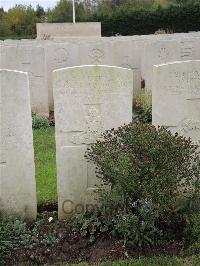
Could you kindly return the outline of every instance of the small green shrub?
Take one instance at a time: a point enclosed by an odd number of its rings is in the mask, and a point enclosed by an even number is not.
[[[190,244],[188,248],[187,249],[183,251],[183,255],[193,255],[200,254],[200,212],[194,213],[194,212],[189,216],[187,218],[187,232],[189,243]]]
[[[60,242],[60,239],[55,236],[55,234],[51,233],[47,235],[41,240],[41,241],[40,243],[47,246],[54,246]]]
[[[98,176],[102,179],[104,183],[114,187],[127,201],[131,199],[134,201],[139,199],[151,201],[160,213],[173,212],[175,209],[175,205],[180,197],[193,198],[195,193],[199,193],[199,156],[198,147],[188,140],[181,136],[173,136],[171,132],[163,128],[156,129],[155,127],[147,124],[134,123],[104,132],[102,141],[98,141],[89,148],[86,155],[86,158],[96,164],[96,171]]]
[[[151,202],[144,200],[138,200],[131,204],[132,208],[127,213],[127,210],[123,213],[121,215],[117,215],[116,219],[114,219],[114,227],[117,233],[123,238],[125,243],[140,247],[148,244],[152,244],[158,239],[161,234],[160,229],[156,228],[156,224],[158,216],[157,212]]]
[[[0,265],[4,263],[5,263],[5,259],[11,254],[11,252],[13,245],[12,240],[16,241],[20,236],[22,234],[25,232],[26,228],[25,224],[18,219],[14,217],[4,220],[0,220]]]
[[[4,265],[5,263],[6,258],[8,258],[10,256],[12,247],[11,241],[5,241],[1,239],[0,242],[0,265]]]
[[[162,229],[167,234],[167,226],[171,227],[174,223],[175,218],[180,221],[177,225],[183,225],[180,230],[182,236],[185,230],[186,218],[190,213],[188,207],[193,200],[199,193],[199,158],[198,147],[189,140],[177,135],[173,136],[170,132],[163,128],[156,128],[148,124],[132,123],[131,124],[107,131],[103,134],[102,139],[93,144],[89,147],[85,156],[89,162],[95,163],[97,176],[101,179],[103,184],[98,193],[100,205],[95,211],[84,213],[74,219],[72,223],[74,230],[81,232],[82,235],[89,236],[92,242],[102,232],[118,236],[123,239],[125,243],[129,243],[133,245],[140,246],[148,244],[152,244],[159,240],[162,234]],[[170,230],[172,239],[175,230]]]
[[[142,246],[146,244],[153,244],[158,237],[160,236],[161,232],[155,227],[157,216],[156,211],[150,202],[146,202],[138,201],[133,203],[130,201],[127,205],[124,201],[123,197],[114,190],[108,191],[101,190],[98,192],[101,205],[92,211],[88,211],[79,215],[72,220],[72,229],[81,233],[82,237],[83,236],[89,237],[91,242],[95,240],[100,234],[105,233],[109,234],[112,236],[117,236],[124,240],[124,244],[130,244],[136,246]]]
[[[195,242],[188,247],[187,249],[182,252],[182,254],[188,256],[195,255],[199,254],[200,256],[200,241],[196,241],[198,242]]]
[[[33,114],[32,117],[32,128],[34,129],[47,128],[49,125],[48,119],[47,117],[35,114]]]
[[[102,204],[95,209],[91,211],[86,211],[86,212],[76,216],[75,219],[72,219],[72,229],[75,231],[79,231],[83,237],[84,236],[89,237],[91,242],[95,240],[101,233],[109,233],[109,232],[115,236],[114,220],[117,214],[118,216],[120,210],[120,214],[124,212],[124,204],[123,199],[120,195],[116,195],[114,190],[110,191],[100,190],[99,195],[98,195],[101,203]],[[134,230],[134,228],[131,229]]]
[[[60,239],[56,236],[54,232],[50,232],[47,234],[42,233],[42,229],[45,224],[45,219],[43,218],[30,225],[25,222],[22,218],[18,218],[14,216],[13,217],[9,217],[5,219],[0,220],[0,265],[3,265],[8,257],[9,257],[11,253],[13,248],[17,246],[21,246],[27,249],[32,249],[38,245],[54,245],[59,243]]]
[[[151,91],[146,89],[142,89],[138,91],[135,97],[134,103],[133,107],[136,114],[136,120],[145,123],[151,123],[152,121],[152,98]]]

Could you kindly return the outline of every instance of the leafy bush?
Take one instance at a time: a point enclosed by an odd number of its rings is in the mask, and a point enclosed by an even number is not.
[[[183,253],[185,255],[193,255],[200,254],[200,212],[196,212],[198,213],[193,213],[189,216],[187,220],[188,222],[188,232],[190,245],[189,246]]]
[[[24,218],[18,218],[14,216],[9,218],[0,220],[0,265],[4,265],[6,258],[10,256],[12,249],[16,246],[22,246],[26,249],[31,249],[38,245],[54,245],[60,241],[53,232],[48,234],[43,235],[42,230],[42,228],[46,220],[42,219],[37,221],[32,225],[28,225],[23,219]]]
[[[98,141],[89,148],[85,157],[96,164],[98,176],[107,184],[118,189],[119,193],[123,195],[128,201],[131,197],[134,201],[140,199],[147,199],[151,201],[161,213],[174,210],[175,204],[181,195],[191,199],[194,194],[199,192],[199,155],[196,145],[192,144],[191,140],[188,140],[181,136],[173,136],[171,132],[163,128],[156,128],[150,125],[137,123],[135,124],[132,123],[112,130],[104,132],[102,141]]]
[[[194,242],[198,241],[199,243],[199,247],[200,245],[200,213],[196,213],[198,214],[193,214],[190,218],[190,223],[189,221],[190,225],[191,233],[191,238]]]
[[[140,89],[136,95],[134,103],[134,111],[135,111],[137,116],[136,117],[135,119],[138,121],[145,123],[151,123],[152,121],[152,98],[151,91],[146,89]]]
[[[12,241],[14,240],[15,241],[26,231],[26,227],[25,223],[15,217],[10,217],[9,219],[3,220],[0,221],[0,264],[5,262],[5,259],[10,255],[13,245]]]
[[[184,249],[183,255],[189,256],[194,255],[200,254],[200,241],[197,241],[195,242],[189,246],[185,251]]]
[[[79,215],[74,219],[72,221],[72,227],[74,231],[79,231],[82,236],[86,236],[90,238],[90,241],[94,241],[101,233],[105,233],[109,234],[113,236],[118,236],[124,240],[124,244],[129,244],[133,245],[142,246],[146,244],[153,244],[156,238],[159,237],[161,232],[157,229],[155,225],[157,217],[156,211],[150,202],[144,201],[137,201],[132,204],[131,200],[127,205],[124,201],[123,195],[118,194],[116,190],[107,191],[101,190],[98,192],[101,205],[94,210],[83,213]]]
[[[73,222],[73,228],[80,231],[83,235],[90,236],[93,241],[102,231],[120,236],[126,242],[140,246],[154,243],[161,236],[160,223],[171,224],[175,216],[182,222],[185,216],[189,215],[188,205],[199,193],[200,178],[199,173],[199,158],[198,147],[188,140],[181,136],[175,135],[163,128],[156,128],[148,124],[132,123],[123,126],[117,129],[113,129],[105,132],[102,139],[91,145],[87,150],[86,157],[89,161],[96,164],[96,172],[98,176],[103,182],[103,186],[99,193],[100,205],[95,212],[87,212],[76,218]],[[185,227],[180,229],[184,231]]]
[[[40,243],[47,246],[54,246],[60,242],[60,239],[55,236],[55,234],[51,233],[47,235],[41,240],[41,241]]]
[[[0,265],[4,265],[5,261],[5,259],[9,257],[11,253],[11,251],[12,245],[10,241],[6,241],[2,239],[0,241]]]
[[[4,263],[5,263],[5,259],[10,255],[12,248],[12,238],[14,238],[15,240],[24,232],[25,226],[24,228],[24,223],[21,223],[18,219],[16,220],[12,218],[9,219],[0,221],[0,265]]]
[[[32,117],[32,125],[33,129],[47,128],[49,126],[48,119],[47,117],[35,114],[33,114]]]

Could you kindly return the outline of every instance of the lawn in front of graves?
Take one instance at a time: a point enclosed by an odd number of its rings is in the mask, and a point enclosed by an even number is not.
[[[37,191],[37,195],[38,205],[55,204],[57,201],[56,175],[56,158],[55,135],[55,127],[47,127],[49,128],[34,129],[33,132],[34,147],[35,165],[36,177]]]

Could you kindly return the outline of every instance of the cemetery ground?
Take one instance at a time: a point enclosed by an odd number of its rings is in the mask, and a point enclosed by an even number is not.
[[[178,33],[155,28],[149,36],[119,36],[115,36],[112,28],[112,38],[101,36],[99,22],[97,37],[91,38],[70,37],[64,33],[69,24],[40,24],[53,30],[49,35],[46,29],[43,34],[37,26],[37,40],[5,40],[0,43],[1,64],[0,75],[0,112],[1,116],[0,131],[0,266],[23,265],[174,265],[200,265],[200,90],[200,32]],[[82,31],[78,24],[72,26],[79,29],[77,35]]]
[[[91,265],[135,265],[139,266],[154,265],[172,265],[176,266],[189,265],[200,265],[200,256],[192,252],[185,252],[184,249],[187,245],[184,239],[174,240],[158,243],[155,245],[146,245],[142,247],[133,247],[129,245],[125,245],[123,240],[121,240],[117,237],[112,237],[106,232],[100,235],[93,241],[89,238],[83,236],[76,232],[72,231],[70,223],[57,220],[57,206],[56,179],[55,146],[55,131],[54,127],[34,129],[33,133],[34,141],[35,156],[37,189],[37,194],[39,210],[37,221],[30,225],[21,220],[14,218],[4,224],[0,224],[0,227],[4,226],[4,232],[8,238],[14,239],[15,244],[12,250],[8,251],[8,259],[3,261],[2,265],[25,265],[45,265],[78,265],[82,266]],[[173,224],[178,227],[174,230],[179,234],[179,225]]]

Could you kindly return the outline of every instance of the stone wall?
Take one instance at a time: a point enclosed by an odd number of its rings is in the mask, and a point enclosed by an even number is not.
[[[101,37],[101,23],[97,22],[81,22],[79,23],[37,23],[37,39],[41,40],[50,39],[52,40],[58,38],[82,37],[84,36],[91,37]]]

